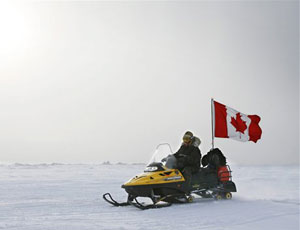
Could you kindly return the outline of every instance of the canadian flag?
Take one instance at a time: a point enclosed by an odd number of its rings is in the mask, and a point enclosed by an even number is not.
[[[227,106],[213,100],[213,114],[214,120],[213,118],[214,123],[213,125],[214,137],[229,138],[244,142],[247,141],[252,141],[256,143],[261,137],[262,131],[259,125],[260,119],[259,115],[247,115],[239,112]]]

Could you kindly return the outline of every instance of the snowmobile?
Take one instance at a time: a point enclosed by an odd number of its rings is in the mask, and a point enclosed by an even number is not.
[[[236,192],[236,186],[232,180],[230,167],[227,165],[222,166],[217,169],[207,167],[205,168],[200,168],[198,172],[193,174],[190,185],[188,185],[181,171],[176,168],[177,159],[173,156],[171,148],[169,144],[159,144],[152,158],[143,173],[134,177],[122,185],[122,186],[128,194],[127,202],[119,203],[113,199],[110,193],[106,193],[103,195],[103,199],[114,206],[123,206],[132,205],[143,210],[153,208],[159,208],[169,206],[175,203],[189,203],[193,201],[194,195],[200,198],[213,198],[219,200],[232,198],[232,192]],[[137,197],[147,197],[151,199],[152,203],[146,205],[138,201]]]

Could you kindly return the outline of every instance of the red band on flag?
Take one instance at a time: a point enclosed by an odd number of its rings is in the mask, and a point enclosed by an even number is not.
[[[222,104],[215,101],[214,102],[214,107],[215,125],[215,137],[219,137],[228,138],[227,124],[226,117],[227,117],[226,106]]]
[[[248,115],[248,116],[251,120],[251,122],[249,126],[249,140],[255,142],[255,143],[261,138],[262,132],[261,127],[260,129],[259,123],[261,119],[258,115]]]

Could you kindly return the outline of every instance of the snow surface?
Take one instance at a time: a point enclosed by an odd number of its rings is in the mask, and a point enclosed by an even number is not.
[[[133,207],[113,207],[102,199],[102,193],[111,192],[116,200],[125,201],[127,196],[124,190],[120,187],[122,183],[142,171],[145,165],[80,165],[50,164],[30,165],[14,164],[12,165],[0,165],[0,229],[53,230],[134,229],[196,229],[233,230],[237,229],[250,230],[268,229],[277,230],[299,229],[299,166],[280,166],[276,167],[264,166],[249,167],[241,166],[232,166],[234,180],[237,186],[238,192],[233,194],[233,199],[229,201],[198,200],[190,204],[177,204],[167,208],[147,210],[143,211]]]

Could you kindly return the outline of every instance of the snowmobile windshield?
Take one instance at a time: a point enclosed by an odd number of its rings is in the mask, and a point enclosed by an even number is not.
[[[173,155],[173,153],[170,145],[166,143],[164,144],[159,144],[156,149],[149,162],[145,170],[145,172],[157,171],[159,167],[165,166],[168,168],[173,169],[171,168],[176,168],[176,159]]]

